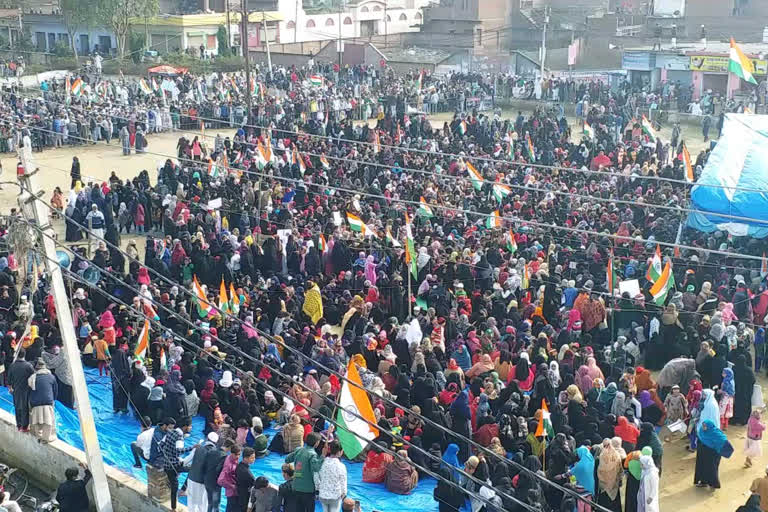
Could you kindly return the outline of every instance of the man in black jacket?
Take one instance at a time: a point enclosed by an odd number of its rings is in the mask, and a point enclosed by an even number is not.
[[[219,451],[216,445],[219,439],[217,432],[212,432],[208,434],[206,442],[201,446],[197,448],[193,457],[187,481],[187,487],[188,503],[187,507],[189,512],[208,512],[208,498],[205,485],[204,483],[207,469],[206,464],[214,464],[216,457],[216,452]]]
[[[221,493],[221,486],[218,485],[217,481],[223,467],[224,462],[234,443],[229,439],[224,441],[222,448],[214,448],[207,454],[204,466],[205,468],[204,481],[208,502],[208,512],[218,512],[220,507]]]
[[[65,471],[66,481],[59,485],[56,498],[59,504],[59,512],[81,512],[89,509],[90,505],[86,487],[92,476],[91,472],[86,466],[81,463],[80,465],[84,470],[84,475],[82,479],[78,479],[79,473],[79,469],[75,467],[69,468]]]
[[[8,370],[8,383],[9,389],[13,396],[14,407],[18,431],[29,432],[30,413],[29,404],[29,389],[28,379],[34,373],[34,369],[31,363],[25,360],[26,352],[24,348],[20,348],[16,361],[14,361],[10,366]]]

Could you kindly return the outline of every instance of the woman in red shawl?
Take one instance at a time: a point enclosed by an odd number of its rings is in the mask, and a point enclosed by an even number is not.
[[[215,397],[214,391],[215,383],[213,379],[208,379],[205,384],[205,388],[201,391],[200,396],[201,402],[205,404],[209,404],[211,400]]]
[[[182,246],[180,241],[177,241],[174,246],[171,256],[171,264],[175,266],[181,266],[184,262],[185,257],[186,259],[186,253]]]
[[[620,416],[617,421],[617,424],[614,429],[616,435],[622,439],[622,445],[627,453],[634,450],[640,431],[634,424],[630,424],[626,417]]]
[[[695,408],[690,405],[694,400],[694,392],[699,390],[700,396],[703,392],[703,387],[701,381],[697,379],[693,379],[689,381],[688,388],[688,392],[686,398],[689,404],[689,410],[693,410]]]

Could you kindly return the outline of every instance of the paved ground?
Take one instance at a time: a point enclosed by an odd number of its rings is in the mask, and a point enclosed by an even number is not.
[[[724,488],[716,492],[695,488],[692,484],[695,456],[685,451],[685,444],[682,440],[665,444],[664,467],[661,489],[662,510],[680,512],[698,512],[705,509],[734,510],[745,502],[751,479],[762,475],[768,461],[768,455],[754,462],[753,469],[742,469],[743,458],[741,454],[745,436],[743,427],[733,427],[726,433],[736,449],[734,457],[721,463],[721,481]],[[114,171],[123,178],[133,177],[146,168],[154,179],[156,167],[165,160],[165,156],[151,154],[123,156],[117,143],[108,146],[100,143],[96,145],[50,150],[34,155],[35,163],[41,169],[45,198],[50,199],[52,190],[57,186],[67,192],[70,182],[69,171],[73,155],[79,157],[84,178],[103,181]],[[151,136],[148,151],[165,155],[175,155],[175,147],[179,132]],[[5,185],[0,192],[0,213],[6,213],[16,205],[17,188]],[[704,145],[697,127],[683,126],[684,134],[688,134],[690,153],[698,152]],[[16,157],[5,155],[0,158],[4,171],[0,179],[15,179]],[[440,123],[449,118],[449,114],[435,116],[434,120]],[[765,377],[759,377],[764,389],[768,383]],[[662,137],[669,138],[669,129],[662,130]],[[128,236],[123,235],[123,244],[127,243]],[[143,246],[143,238],[138,238],[139,243]],[[517,112],[505,112],[506,116]],[[768,388],[763,393],[768,397]]]

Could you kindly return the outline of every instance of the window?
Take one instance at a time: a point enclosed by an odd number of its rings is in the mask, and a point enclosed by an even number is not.
[[[368,6],[364,6],[361,8],[361,12],[365,13],[369,12],[369,10]]]
[[[286,28],[289,29],[295,29],[296,25],[294,21],[289,21],[287,24]]]
[[[217,38],[216,34],[208,34],[206,37],[206,47],[208,50],[212,50],[216,49],[217,45]]]
[[[402,21],[407,21],[407,17],[405,13],[403,13],[399,16],[399,20]]]
[[[376,5],[376,6],[373,7],[373,11],[376,12],[378,12],[382,10],[381,6]]]
[[[314,21],[314,20],[309,19],[306,24],[306,28],[315,28],[316,25]]]
[[[331,18],[327,18],[326,22],[325,23],[325,27],[334,26],[334,20]]]
[[[352,21],[351,17],[346,17],[344,20],[343,24],[346,25],[352,25],[353,22]]]

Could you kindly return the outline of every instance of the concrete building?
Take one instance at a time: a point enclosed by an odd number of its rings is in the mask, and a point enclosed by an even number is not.
[[[513,0],[441,0],[424,8],[424,22],[420,32],[408,40],[415,45],[433,47],[476,48],[499,49],[505,46],[504,40],[513,6]]]
[[[649,84],[652,88],[665,81],[679,82],[684,86],[693,86],[693,98],[698,99],[707,90],[728,95],[751,92],[755,85],[747,84],[732,74],[729,82],[728,64],[730,43],[718,42],[709,42],[706,47],[699,43],[680,45],[675,49],[663,44],[661,51],[655,51],[648,47],[627,48],[622,54],[622,68],[627,71],[629,80],[636,85]],[[764,82],[768,76],[768,44],[760,43],[747,43],[741,45],[742,50],[752,60],[755,70],[755,77],[758,82]]]
[[[70,46],[69,34],[62,15],[53,12],[49,13],[24,13],[23,18],[24,30],[29,33],[36,50],[42,52],[53,52],[57,45]],[[103,56],[112,53],[116,47],[116,38],[107,28],[93,27],[77,31],[73,37],[78,54],[86,55],[97,49]]]

